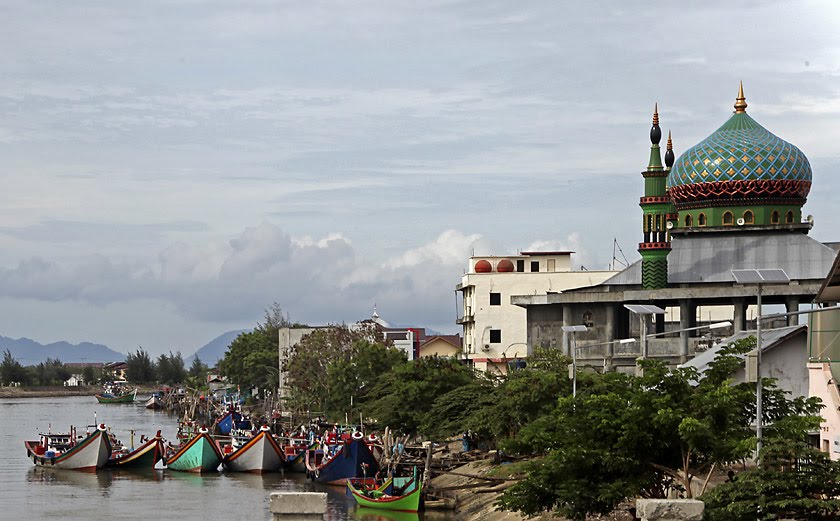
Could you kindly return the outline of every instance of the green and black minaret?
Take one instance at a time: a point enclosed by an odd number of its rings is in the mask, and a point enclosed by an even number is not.
[[[667,168],[663,166],[660,148],[661,132],[659,125],[658,104],[654,110],[652,127],[650,132],[651,146],[649,163],[646,170],[642,172],[645,183],[644,196],[639,200],[643,213],[643,239],[638,250],[642,257],[642,285],[646,289],[666,288],[668,278],[667,257],[671,250],[670,237],[670,230],[676,217],[676,212],[667,191],[666,183],[670,168],[675,163],[670,134],[665,157]]]

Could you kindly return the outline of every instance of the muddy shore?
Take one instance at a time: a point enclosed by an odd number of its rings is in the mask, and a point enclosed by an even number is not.
[[[85,396],[93,396],[102,389],[97,386],[77,386],[73,387],[57,386],[50,386],[48,387],[0,387],[0,399],[5,398],[25,398],[48,397]]]

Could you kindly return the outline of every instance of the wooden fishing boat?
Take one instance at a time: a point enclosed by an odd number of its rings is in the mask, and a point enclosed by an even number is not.
[[[125,390],[115,390],[111,392],[105,392],[94,395],[99,403],[107,404],[130,403],[135,402],[137,390],[135,388],[133,391]]]
[[[178,471],[197,473],[217,471],[223,456],[216,442],[210,437],[206,428],[201,428],[196,435],[165,458],[165,462],[168,469]]]
[[[240,429],[249,430],[252,428],[250,420],[244,417],[238,412],[234,410],[229,410],[225,415],[217,419],[214,425],[214,432],[223,435],[229,435],[232,430]]]
[[[36,466],[44,466],[90,472],[94,472],[98,469],[105,466],[111,454],[111,444],[104,424],[99,424],[92,432],[82,439],[77,434],[75,428],[71,427],[70,432],[66,434],[41,434],[38,441],[24,441],[28,456]]]
[[[395,487],[392,494],[386,493],[379,489],[365,491],[355,487],[349,479],[346,486],[360,507],[383,509],[410,512],[416,512],[420,509],[422,494],[422,487],[420,483],[417,479],[411,479],[405,487],[399,490]]]
[[[283,467],[286,472],[293,472],[306,473],[306,463],[305,465],[306,452],[317,447],[316,443],[310,443],[307,438],[285,438],[286,442],[283,446],[284,456]]]
[[[150,396],[145,403],[145,408],[152,409],[156,410],[162,408],[162,403],[161,394],[158,392],[153,392]]]
[[[131,469],[153,469],[157,463],[163,459],[165,451],[160,429],[155,436],[141,444],[138,448],[133,450],[123,449],[118,451],[114,450],[108,461],[107,466],[116,468]]]
[[[236,447],[237,437],[231,437],[231,443],[222,446],[222,452],[224,453],[223,464],[226,469],[237,472],[263,473],[279,471],[283,458],[283,451],[271,434],[270,429],[267,425],[263,425],[255,435],[245,440],[240,446]]]
[[[363,434],[357,432],[350,438],[329,450],[311,449],[306,451],[306,470],[309,477],[319,482],[332,485],[345,486],[347,478],[357,478],[375,475],[379,468],[378,462],[371,452],[364,440]]]

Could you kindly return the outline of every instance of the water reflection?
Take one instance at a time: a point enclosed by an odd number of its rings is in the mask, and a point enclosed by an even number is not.
[[[418,513],[395,511],[380,509],[361,507],[357,507],[353,513],[353,517],[361,521],[421,521],[421,517]]]
[[[89,489],[102,489],[103,493],[112,485],[113,478],[110,472],[101,472],[89,473],[70,470],[45,467],[34,467],[27,473],[27,481],[33,484],[50,485],[67,485]]]

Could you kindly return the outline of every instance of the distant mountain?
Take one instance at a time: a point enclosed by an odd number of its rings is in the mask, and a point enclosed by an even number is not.
[[[123,361],[127,356],[104,345],[85,342],[74,344],[64,341],[56,342],[44,345],[27,338],[12,339],[4,336],[0,336],[0,355],[8,349],[14,358],[23,365],[36,365],[50,358],[59,360],[64,363],[81,362],[108,362]]]
[[[214,367],[218,361],[223,358],[231,342],[239,335],[250,330],[234,330],[222,334],[200,348],[191,356],[184,361],[188,369],[196,356],[205,364],[210,367]]]

